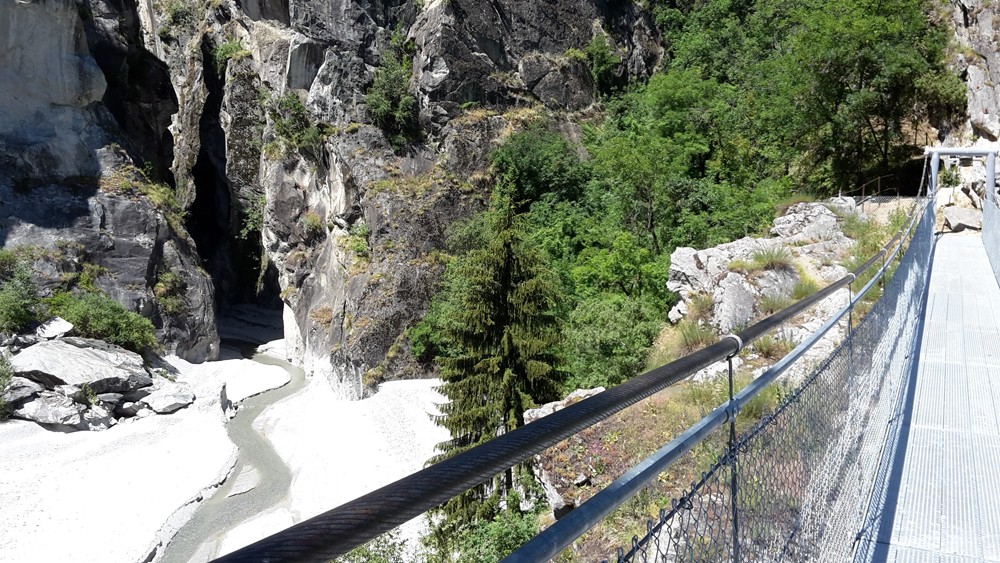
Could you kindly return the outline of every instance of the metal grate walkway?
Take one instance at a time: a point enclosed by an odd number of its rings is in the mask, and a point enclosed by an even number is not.
[[[908,434],[904,454],[889,484],[889,496],[879,533],[876,559],[891,562],[1000,562],[1000,375],[1000,291],[979,236],[946,235],[938,240],[931,274],[918,371],[912,394],[912,408],[904,435]]]

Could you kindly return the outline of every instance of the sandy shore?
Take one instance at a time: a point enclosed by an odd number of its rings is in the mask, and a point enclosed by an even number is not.
[[[194,404],[171,415],[134,419],[100,432],[53,433],[32,422],[11,420],[0,425],[0,561],[21,563],[63,561],[140,561],[176,529],[192,502],[213,491],[234,465],[237,451],[226,435],[222,396],[224,382],[231,402],[285,383],[288,379],[284,370],[244,360],[231,360],[195,365],[172,359],[181,372],[177,379],[193,385],[197,398]]]
[[[396,381],[382,384],[378,393],[371,398],[360,401],[337,400],[323,379],[313,379],[303,391],[271,407],[258,417],[255,427],[267,437],[292,471],[293,479],[286,501],[231,531],[222,539],[220,554],[228,553],[300,521],[335,507],[420,469],[433,454],[436,444],[448,438],[447,430],[435,425],[431,417],[438,412],[436,406],[445,399],[433,389],[440,384],[439,380]],[[425,532],[424,518],[418,517],[402,527],[402,537],[412,549]]]
[[[284,384],[289,376],[283,369],[240,359],[193,365],[172,357],[168,360],[182,373],[177,379],[193,385],[198,398],[194,404],[172,415],[132,420],[102,432],[56,433],[26,421],[9,421],[0,425],[0,562],[99,561],[141,561],[166,540],[194,513],[201,498],[213,494],[235,464],[237,451],[226,433],[222,394],[224,382],[227,399],[234,402]],[[435,390],[437,379],[386,383],[374,397],[356,402],[337,400],[324,380],[314,378],[302,391],[266,409],[258,418],[254,427],[264,433],[294,475],[287,496],[275,507],[261,507],[260,515],[218,538],[223,554],[368,492],[423,467],[437,443],[446,439],[448,433],[430,420],[442,398]],[[424,530],[423,520],[418,518],[404,527],[403,536],[414,541]]]

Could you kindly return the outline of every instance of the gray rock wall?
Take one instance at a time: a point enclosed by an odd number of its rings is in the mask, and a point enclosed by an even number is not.
[[[623,61],[617,72],[622,82],[651,75],[663,54],[654,25],[638,5],[595,1],[459,0],[238,0],[154,2],[147,0],[35,0],[0,5],[0,69],[5,89],[22,88],[0,103],[0,169],[19,169],[33,189],[19,193],[23,183],[0,182],[5,244],[54,244],[66,238],[82,248],[81,255],[112,272],[98,282],[110,295],[152,318],[171,347],[190,360],[213,357],[218,344],[213,318],[219,305],[254,300],[283,307],[290,352],[311,374],[325,376],[342,396],[357,398],[382,379],[425,375],[424,368],[407,359],[405,331],[422,317],[444,267],[440,255],[449,225],[484,208],[489,192],[488,153],[507,135],[540,115],[584,110],[597,96],[588,63],[573,55],[596,37],[606,37]],[[369,118],[364,97],[394,32],[413,44],[411,91],[418,100],[421,134],[405,147],[394,146]],[[147,166],[156,179],[170,184],[187,215],[174,225],[144,197],[106,193],[86,181],[82,189],[66,177],[106,178],[129,162]],[[301,100],[323,140],[310,146],[291,147],[276,124],[278,100],[290,95]],[[153,291],[160,271],[179,271],[186,288],[184,314],[167,314]],[[31,206],[48,197],[71,211],[48,214]],[[54,277],[83,259],[75,256],[68,263],[47,266]],[[227,61],[218,57],[223,45],[234,55]]]
[[[949,4],[951,11],[951,22],[955,32],[950,63],[961,73],[967,84],[967,104],[968,120],[957,130],[950,133],[948,143],[954,145],[972,144],[980,138],[994,143],[1000,136],[1000,85],[1000,53],[996,50],[995,27],[999,7],[987,0],[952,0]]]
[[[82,3],[66,0],[32,0],[0,3],[0,181],[0,247],[33,246],[42,287],[48,290],[80,272],[86,262],[103,269],[95,284],[134,311],[152,319],[167,350],[195,362],[217,357],[219,342],[215,326],[214,288],[199,266],[201,262],[181,224],[171,225],[161,202],[157,204],[133,189],[120,189],[137,179],[123,176],[133,162],[146,157],[155,178],[157,157],[170,152],[172,140],[165,126],[174,109],[173,92],[163,90],[167,67],[142,47],[137,11],[127,2],[104,0]],[[177,274],[184,284],[183,311],[168,312],[154,292],[158,277],[167,271]]]

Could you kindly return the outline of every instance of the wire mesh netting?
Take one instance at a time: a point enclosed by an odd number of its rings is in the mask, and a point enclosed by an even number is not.
[[[914,352],[934,237],[932,205],[927,205],[896,271],[872,309],[833,352],[767,416],[740,437],[685,494],[661,511],[658,519],[648,523],[646,536],[634,539],[629,551],[619,550],[619,561],[831,561],[864,560],[884,491],[885,472],[890,467],[901,420],[905,385],[916,358]]]
[[[982,202],[983,214],[983,224],[982,235],[985,248],[995,276],[1000,284],[1000,208],[997,207],[997,196],[989,197]]]

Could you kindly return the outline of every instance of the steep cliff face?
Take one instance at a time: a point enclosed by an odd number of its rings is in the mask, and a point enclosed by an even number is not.
[[[166,75],[165,66],[141,48],[137,15],[120,2],[83,4],[67,0],[39,0],[0,4],[1,29],[0,82],[4,91],[0,103],[0,246],[29,248],[43,286],[71,285],[86,271],[94,285],[136,311],[152,319],[167,350],[195,362],[217,357],[218,349],[212,284],[199,268],[199,259],[181,225],[170,221],[174,212],[164,200],[151,197],[158,187],[131,165],[143,157],[154,164],[158,155],[170,152],[170,139],[163,125],[174,109],[172,92],[158,89]],[[184,295],[168,296],[156,292],[162,274],[175,273],[174,290]],[[179,297],[167,304],[163,297]]]
[[[955,32],[955,38],[951,64],[960,72],[968,87],[967,101],[968,121],[950,135],[949,141],[955,144],[970,144],[981,138],[992,143],[1000,138],[1000,55],[997,50],[994,22],[1000,19],[1000,8],[987,0],[956,0],[951,3],[951,17]]]
[[[170,345],[193,360],[212,357],[217,341],[213,321],[216,308],[250,301],[282,309],[290,354],[311,373],[327,377],[341,396],[357,398],[381,379],[423,376],[422,368],[407,359],[405,330],[421,318],[444,266],[440,255],[449,225],[484,208],[490,192],[488,154],[505,136],[543,114],[557,122],[593,104],[600,88],[650,75],[664,53],[652,22],[637,4],[603,0],[535,2],[524,0],[169,0],[31,0],[0,6],[1,78],[14,94],[0,104],[0,165],[13,180],[0,181],[5,244],[50,244],[67,237],[82,250],[72,263],[91,261],[108,270],[97,285],[157,321]],[[410,73],[405,88],[416,102],[414,125],[404,138],[377,127],[366,105],[366,94],[392,50]],[[176,210],[154,204],[143,186],[118,181],[134,172],[133,162],[176,194]],[[167,270],[181,271],[186,307],[163,306],[164,288],[158,277]],[[586,52],[596,44],[613,61],[598,77]],[[52,216],[31,204],[50,196],[71,210]]]
[[[488,197],[488,154],[502,138],[542,113],[582,110],[594,102],[596,89],[589,63],[578,55],[597,36],[622,60],[614,78],[622,82],[650,74],[663,54],[650,20],[632,4],[559,2],[543,5],[518,0],[402,2],[271,0],[197,3],[180,1],[155,5],[144,20],[147,38],[168,67],[179,108],[170,127],[174,137],[173,167],[179,199],[190,211],[188,223],[223,303],[252,300],[281,304],[290,353],[309,373],[326,377],[342,397],[359,398],[379,380],[423,375],[420,367],[407,360],[405,330],[421,318],[443,268],[440,254],[449,224],[482,209]],[[373,124],[364,99],[394,34],[412,46],[405,51],[413,66],[408,88],[418,101],[420,132],[403,146]]]

